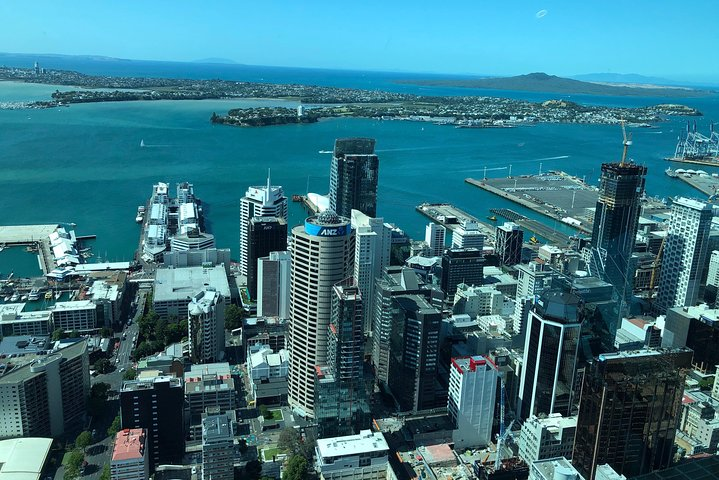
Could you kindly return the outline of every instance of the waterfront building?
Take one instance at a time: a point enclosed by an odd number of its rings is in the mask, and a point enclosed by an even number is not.
[[[335,141],[330,174],[329,209],[344,217],[350,217],[352,208],[358,210],[370,217],[376,217],[377,207],[377,191],[379,162],[378,157],[374,152],[375,140],[368,138],[342,138]]]
[[[33,361],[16,367],[0,377],[0,438],[31,437],[60,437],[67,431],[81,429],[84,424],[86,412],[86,402],[90,392],[90,371],[87,340],[82,340],[59,350],[38,357]]]
[[[244,196],[240,201],[240,273],[243,275],[248,275],[249,260],[248,254],[249,230],[249,223],[251,218],[256,216],[263,217],[276,217],[287,221],[287,214],[288,210],[287,199],[281,186],[275,186],[271,185],[270,176],[268,171],[267,184],[264,186],[253,186],[249,187]]]
[[[517,287],[517,297],[529,297],[534,298],[542,293],[551,286],[553,279],[558,275],[555,271],[542,262],[531,261],[527,265],[521,264],[515,266],[518,275],[517,278],[518,282]]]
[[[575,295],[555,290],[551,290],[544,293],[533,306],[529,314],[524,350],[522,373],[520,387],[518,417],[523,420],[533,415],[559,413],[565,416],[571,416],[580,392],[575,392],[576,376],[582,317],[580,298]]]
[[[351,280],[334,286],[332,293],[332,311],[331,322],[328,327],[327,365],[317,365],[315,372],[315,419],[318,425],[318,438],[323,438],[354,434],[370,427],[371,414],[369,410],[363,376],[363,357],[364,349],[362,325],[363,319],[363,299],[359,290]]]
[[[506,222],[497,228],[496,232],[495,247],[495,251],[499,259],[500,264],[504,266],[512,266],[521,263],[522,256],[523,232],[519,225],[512,222]]]
[[[623,162],[616,163],[603,163],[601,167],[599,194],[594,216],[589,269],[591,274],[613,285],[613,299],[616,303],[618,311],[612,316],[605,319],[607,336],[613,338],[622,316],[628,309],[633,289],[634,266],[631,260],[638,228],[638,222],[641,209],[641,199],[644,194],[647,167]]]
[[[211,248],[210,249],[167,252],[163,254],[163,266],[170,268],[209,266],[224,265],[228,277],[230,273],[231,251],[228,247],[223,249]]]
[[[530,463],[530,470],[528,480],[589,480],[589,478],[582,476],[576,468],[572,465],[570,461],[563,457],[554,457],[556,458],[543,459]]]
[[[137,380],[124,381],[120,394],[120,406],[121,424],[123,429],[136,429],[141,428],[147,430],[147,448],[149,455],[149,469],[152,474],[158,465],[165,464],[177,464],[181,463],[185,448],[184,394],[181,379],[169,376],[139,376]]]
[[[191,298],[188,307],[188,326],[189,354],[193,363],[206,363],[220,360],[224,357],[225,337],[225,324],[224,319],[225,301],[213,288],[209,287]]]
[[[267,345],[257,344],[248,349],[247,360],[247,369],[249,378],[251,382],[251,395],[256,405],[265,404],[284,404],[287,400],[287,379],[289,364],[289,352],[283,348],[276,352]]]
[[[304,224],[292,229],[290,309],[290,362],[288,378],[288,399],[291,406],[311,418],[314,414],[314,386],[315,366],[327,363],[327,333],[331,318],[332,304],[332,289],[335,284],[352,276],[355,247],[355,236],[348,218],[341,217],[329,210],[318,215],[307,218]]]
[[[481,286],[483,282],[483,269],[484,259],[481,250],[474,248],[451,248],[446,250],[442,256],[442,267],[441,288],[450,300],[452,299],[457,290],[457,286],[462,283],[472,286]]]
[[[496,365],[490,360],[481,356],[452,358],[450,370],[447,410],[451,419],[454,423],[455,429],[453,436],[455,448],[486,447],[492,440],[491,435],[494,421],[496,398],[496,393],[499,373]]]
[[[85,333],[97,329],[97,306],[90,300],[76,300],[78,301],[57,302],[52,308],[52,316],[53,330],[60,329],[64,332],[69,332],[76,331],[80,333]]]
[[[707,256],[709,241],[709,235],[713,214],[713,207],[708,203],[682,197],[675,199],[672,205],[667,237],[664,246],[658,291],[655,304],[659,312],[664,313],[668,308],[676,307],[693,306],[697,302],[701,281],[707,265]]]
[[[413,269],[399,266],[385,267],[382,277],[377,281],[373,313],[372,360],[377,381],[386,386],[388,381],[391,336],[395,313],[399,310],[394,297],[405,294],[414,294],[423,296],[436,306],[441,305],[444,296],[442,292],[426,283]]]
[[[170,238],[170,246],[171,252],[204,250],[216,248],[214,235],[204,232],[202,232],[198,229],[188,229],[181,233],[178,233]],[[163,254],[164,257],[167,253]]]
[[[518,443],[520,459],[529,465],[536,461],[559,457],[563,457],[571,460],[577,425],[577,416],[563,417],[560,413],[540,417],[530,416],[522,425]]]
[[[272,252],[279,252],[287,250],[287,223],[285,219],[276,217],[262,217],[254,216],[249,221],[247,248],[247,286],[249,293],[251,299],[256,299],[258,290],[258,259],[268,256]]]
[[[437,380],[439,349],[439,334],[442,321],[442,313],[431,305],[424,296],[416,294],[405,294],[393,296],[393,312],[389,351],[388,385],[400,407],[401,411],[414,413],[445,406],[447,390],[440,387]]]
[[[159,268],[155,271],[154,292],[152,299],[153,303],[153,309],[161,319],[179,319],[188,318],[188,307],[193,296],[211,286],[218,294],[218,307],[224,311],[225,304],[230,300],[231,294],[224,264],[219,264],[212,267],[200,266],[177,268]]]
[[[288,251],[273,251],[268,256],[257,259],[257,313],[258,317],[272,317],[289,318],[290,292],[290,273],[291,257]]]
[[[4,337],[15,336],[22,336],[26,335],[31,336],[47,335],[52,333],[52,311],[48,310],[32,311],[24,311],[26,304],[23,303],[0,304],[0,336]]]
[[[431,222],[425,227],[425,242],[429,248],[428,256],[433,257],[441,257],[445,249],[445,241],[446,229],[444,226]]]
[[[363,315],[363,333],[368,336],[372,328],[372,301],[375,291],[375,283],[382,273],[384,268],[390,264],[391,229],[389,225],[384,223],[383,218],[372,218],[353,208],[351,212],[351,224],[356,233],[356,240],[353,277],[364,300]]]
[[[452,232],[452,240],[451,244],[452,248],[475,248],[483,252],[485,241],[485,235],[479,230],[479,226],[477,222],[466,220]]]
[[[146,450],[147,432],[143,429],[139,428],[137,429],[123,429],[116,434],[113,449],[110,466],[110,476],[111,480],[145,480],[149,478],[149,456]]]
[[[504,297],[501,292],[490,286],[470,286],[464,283],[460,283],[457,288],[452,309],[452,314],[466,314],[473,318],[480,316],[493,315],[501,315],[503,309]]]
[[[102,316],[102,325],[108,327],[120,323],[120,311],[122,300],[122,284],[112,283],[106,280],[95,280],[88,291],[88,295],[94,304],[99,306]]]
[[[202,480],[234,480],[234,465],[235,455],[233,430],[231,420],[227,414],[220,414],[218,415],[208,415],[202,422]]]
[[[573,463],[582,474],[593,479],[597,465],[608,463],[615,471],[630,478],[656,470],[666,468],[672,463],[676,430],[679,425],[683,390],[687,371],[691,368],[692,352],[688,349],[644,350],[603,354],[595,359],[585,373],[578,418],[575,445],[573,452]]]
[[[320,439],[316,441],[315,454],[321,480],[341,480],[350,478],[354,480],[385,480],[389,478],[389,447],[382,433],[363,430],[359,434],[339,437]]]

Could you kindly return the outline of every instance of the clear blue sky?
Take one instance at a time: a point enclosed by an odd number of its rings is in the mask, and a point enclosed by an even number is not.
[[[715,0],[571,0],[376,1],[272,0],[231,0],[205,1],[175,0],[111,1],[5,0],[0,2],[0,51],[26,53],[89,54],[135,59],[189,61],[211,57],[224,58],[245,64],[398,71],[492,74],[502,75],[541,71],[562,75],[598,72],[633,73],[719,83],[719,63],[716,58],[719,41],[719,1]]]

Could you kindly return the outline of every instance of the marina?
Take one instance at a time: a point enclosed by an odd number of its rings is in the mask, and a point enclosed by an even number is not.
[[[3,247],[20,246],[26,246],[37,251],[39,265],[44,274],[50,273],[56,266],[52,253],[50,239],[50,235],[58,230],[58,224],[50,225],[31,225],[9,226],[0,226],[0,243]]]
[[[585,233],[591,233],[594,210],[598,197],[598,190],[586,184],[583,180],[560,171],[552,171],[535,175],[524,175],[516,177],[475,179],[466,177],[465,182],[526,207],[536,212],[556,220]]]

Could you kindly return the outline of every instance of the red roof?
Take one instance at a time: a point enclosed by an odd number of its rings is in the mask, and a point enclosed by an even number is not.
[[[112,461],[123,461],[136,459],[139,460],[143,459],[145,451],[145,441],[146,437],[144,429],[124,429],[117,433],[112,457]]]

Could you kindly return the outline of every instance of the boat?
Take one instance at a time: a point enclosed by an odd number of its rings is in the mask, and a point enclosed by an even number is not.
[[[321,150],[317,153],[324,154],[331,154],[334,152],[331,150]]]
[[[145,210],[145,206],[140,205],[142,206],[138,206],[136,216],[136,223],[140,223],[144,220]]]
[[[535,236],[531,236],[529,240],[531,244],[538,244],[539,242],[539,241]]]
[[[141,139],[140,146],[141,148],[146,146],[144,142],[144,139]]]
[[[486,217],[491,221],[497,221],[497,220],[496,216],[493,215],[491,216]]]
[[[667,175],[672,178],[678,178],[678,174],[673,170],[670,167],[665,170],[666,175]]]
[[[55,299],[57,300],[61,297],[62,293],[62,291],[57,290],[59,291],[55,292]]]
[[[39,299],[40,295],[39,290],[36,288],[32,288],[27,298],[31,301],[35,301]]]
[[[23,302],[28,300],[28,295],[26,294],[21,297],[21,301],[23,301]]]
[[[9,302],[11,298],[11,296],[5,296],[4,298],[4,302]]]
[[[13,302],[14,302],[18,301],[20,297],[18,293],[16,292],[15,291],[11,297],[10,301]]]
[[[45,300],[52,300],[53,296],[52,292],[51,291],[47,291],[44,296]]]

